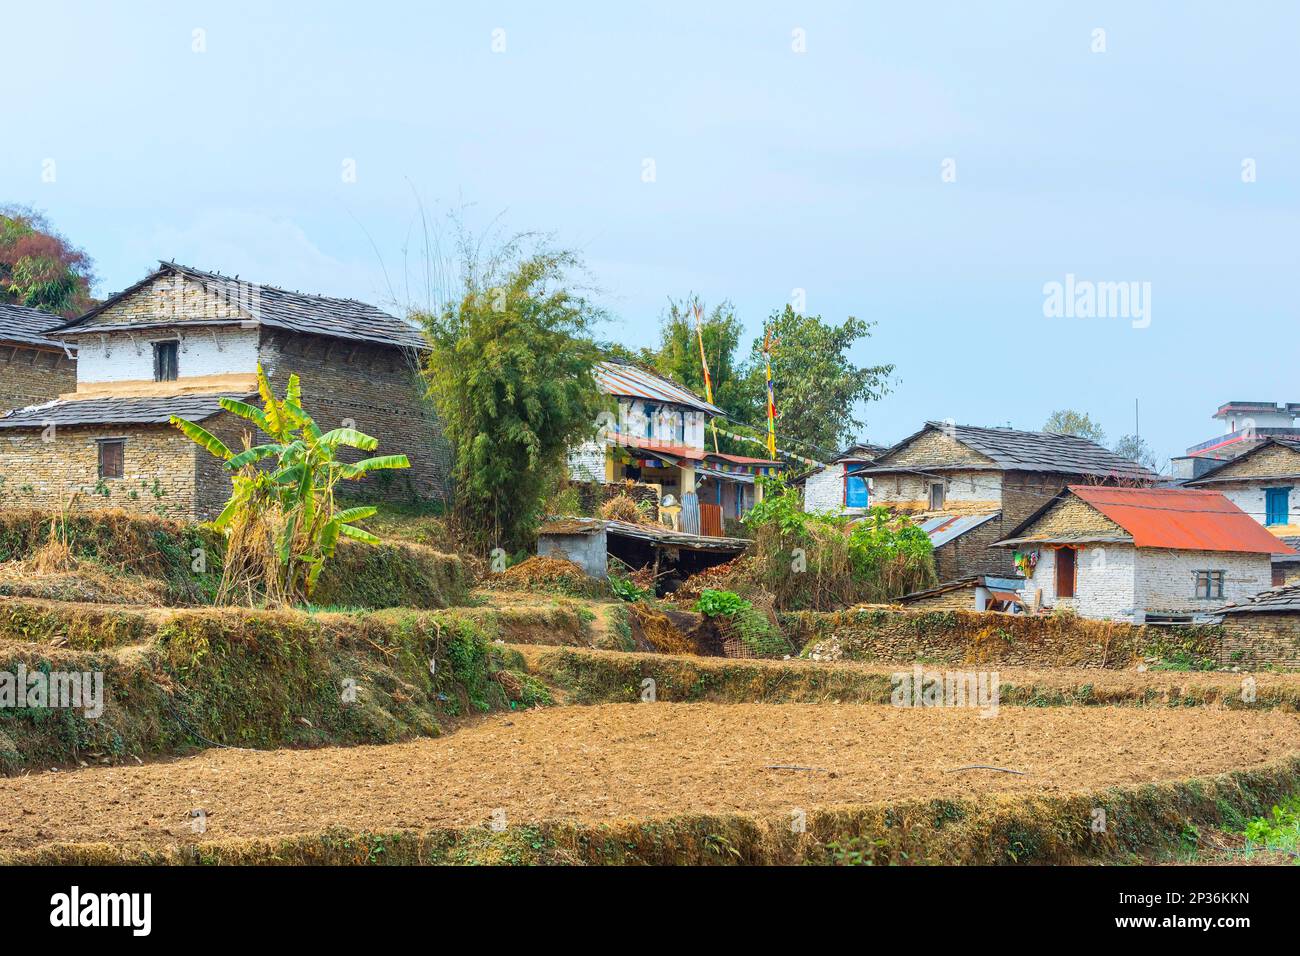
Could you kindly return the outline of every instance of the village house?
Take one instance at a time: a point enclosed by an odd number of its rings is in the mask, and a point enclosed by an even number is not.
[[[412,468],[368,476],[369,494],[395,499],[427,498],[446,494],[450,454],[424,398],[419,378],[420,352],[427,347],[418,328],[362,302],[297,293],[165,262],[155,272],[71,322],[44,333],[52,342],[76,345],[78,357],[75,389],[0,415],[0,474],[7,478],[9,506],[56,509],[78,491],[80,507],[115,508],[193,519],[214,518],[230,494],[230,480],[222,465],[168,423],[172,415],[199,422],[232,447],[241,447],[249,425],[219,408],[220,397],[256,401],[256,371],[259,363],[281,395],[291,372],[301,376],[304,406],[323,426],[353,426],[379,439],[379,453],[407,454]]]
[[[0,412],[53,399],[61,393],[73,390],[76,384],[76,365],[75,350],[50,337],[49,332],[65,323],[65,318],[39,310],[0,302]]]
[[[1172,458],[1171,463],[1174,477],[1183,480],[1200,478],[1208,471],[1223,462],[1238,457],[1271,438],[1300,441],[1300,429],[1297,425],[1297,419],[1300,415],[1300,403],[1278,403],[1254,401],[1230,401],[1221,405],[1211,417],[1222,423],[1222,433],[1188,448],[1185,455]]]
[[[1086,439],[1056,434],[932,422],[887,450],[856,473],[871,479],[870,502],[911,518],[931,537],[939,582],[944,583],[977,574],[1008,576],[1018,573],[1009,551],[992,546],[1070,483],[1148,483],[1157,479],[1155,473]]]
[[[859,515],[865,513],[871,505],[870,496],[870,478],[862,472],[886,449],[875,445],[860,443],[850,446],[839,453],[829,463],[819,466],[797,478],[794,483],[803,487],[804,511],[842,515]]]
[[[1185,487],[1218,491],[1292,548],[1300,548],[1300,497],[1292,494],[1300,480],[1300,438],[1265,437],[1250,443],[1249,447],[1236,457],[1220,462],[1194,479],[1184,482]],[[1300,555],[1274,555],[1272,584],[1276,586],[1300,580]]]
[[[1218,492],[1175,488],[1139,488],[1074,485],[1067,487],[997,544],[1009,553],[1026,578],[1023,602],[1028,609],[1071,609],[1082,617],[1144,623],[1178,623],[1205,620],[1225,602],[1244,599],[1270,587],[1272,555],[1294,552]]]
[[[663,504],[670,495],[681,508],[679,529],[688,533],[722,537],[727,526],[743,517],[762,496],[756,478],[776,474],[784,466],[780,461],[714,452],[707,419],[724,416],[722,410],[668,379],[628,362],[610,360],[599,362],[594,371],[599,389],[610,399],[597,438],[574,449],[568,460],[572,479],[613,484],[630,481],[652,486]]]

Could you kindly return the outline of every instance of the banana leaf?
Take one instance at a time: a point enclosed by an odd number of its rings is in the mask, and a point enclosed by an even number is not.
[[[170,423],[182,431],[185,435],[217,457],[229,460],[232,456],[230,449],[218,438],[199,425],[180,418],[176,416],[171,416]]]

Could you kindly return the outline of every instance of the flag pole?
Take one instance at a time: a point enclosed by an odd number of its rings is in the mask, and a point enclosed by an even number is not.
[[[706,357],[702,334],[702,309],[697,300],[692,306],[695,319],[695,323],[706,392],[706,398],[709,404],[713,404],[713,399],[710,372]],[[718,439],[716,425],[716,419],[711,416],[710,421],[715,452],[719,452]]]

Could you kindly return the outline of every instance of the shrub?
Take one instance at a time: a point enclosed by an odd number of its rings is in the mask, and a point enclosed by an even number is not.
[[[933,552],[928,536],[906,517],[893,516],[885,508],[874,508],[859,518],[804,512],[798,491],[779,478],[760,478],[765,496],[743,519],[752,540],[749,567],[755,584],[773,595],[778,610],[834,610],[862,602],[876,603],[935,583]]]

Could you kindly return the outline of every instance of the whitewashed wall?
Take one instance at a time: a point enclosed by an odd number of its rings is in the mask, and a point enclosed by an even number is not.
[[[1045,547],[1039,549],[1040,558],[1022,593],[1027,607],[1032,606],[1036,593],[1041,591],[1041,604],[1045,607],[1071,608],[1081,616],[1094,619],[1133,620],[1136,604],[1135,574],[1136,560],[1134,547],[1125,545],[1107,544],[1080,548],[1076,556],[1076,596],[1072,598],[1058,598],[1056,592],[1056,549]]]
[[[1137,593],[1142,607],[1154,611],[1209,611],[1227,602],[1246,598],[1271,587],[1271,557],[1266,554],[1246,554],[1231,552],[1180,551],[1160,549],[1140,549],[1137,568]],[[1222,599],[1198,599],[1195,595],[1194,572],[1200,570],[1225,570],[1224,594]]]
[[[961,471],[948,473],[945,494],[947,503],[989,502],[995,507],[1000,506],[1002,498],[1002,477],[999,471]],[[930,482],[934,480],[917,474],[875,475],[872,480],[872,503],[882,505],[928,502]]]
[[[171,330],[159,329],[133,333],[135,341],[126,333],[105,333],[102,344],[98,335],[81,339],[78,351],[78,385],[144,380],[152,382],[154,375],[153,341],[175,339]],[[228,328],[183,329],[183,339],[178,351],[178,373],[180,378],[233,373],[254,373],[257,367],[259,332],[255,329]]]
[[[844,505],[845,491],[846,465],[841,462],[829,464],[806,478],[804,489],[804,511],[809,512],[830,512],[838,514],[861,514],[868,510],[860,507],[849,508]],[[868,478],[869,495],[868,496],[869,506],[875,504],[872,480]]]
[[[678,435],[678,420],[684,420],[685,430],[684,446],[702,450],[705,440],[705,413],[678,406],[665,405],[638,399],[619,399],[619,426],[621,431],[632,436],[642,438],[646,437],[647,405],[655,405],[656,409],[653,418],[651,439],[666,444],[678,444],[683,442]],[[662,416],[665,411],[667,420]]]

